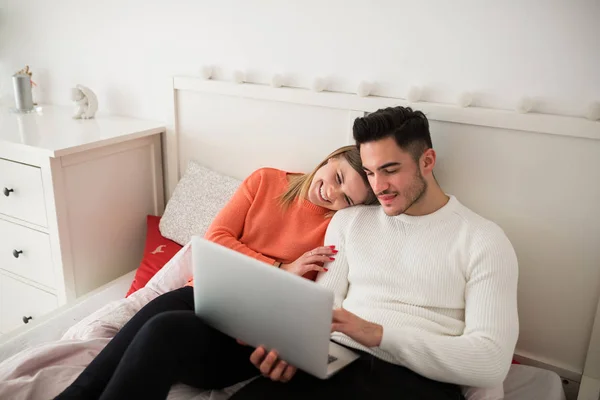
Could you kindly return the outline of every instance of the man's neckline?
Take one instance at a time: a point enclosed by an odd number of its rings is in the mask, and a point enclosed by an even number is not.
[[[446,204],[437,210],[432,213],[424,215],[416,216],[404,214],[397,215],[392,217],[399,221],[412,224],[423,224],[432,222],[443,218],[450,212],[458,205],[458,201],[455,196],[451,195],[447,195],[449,199]]]

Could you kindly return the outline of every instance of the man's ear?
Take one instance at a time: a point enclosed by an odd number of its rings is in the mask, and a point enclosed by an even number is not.
[[[432,172],[435,166],[436,160],[436,155],[435,151],[431,148],[429,148],[422,154],[421,159],[420,165],[423,173],[428,174]]]

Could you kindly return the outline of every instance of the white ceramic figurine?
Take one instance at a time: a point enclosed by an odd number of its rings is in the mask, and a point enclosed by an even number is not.
[[[71,89],[71,94],[72,100],[77,104],[78,108],[76,112],[73,116],[74,119],[88,119],[93,118],[98,108],[98,103],[96,95],[94,94],[92,90],[82,85],[77,85],[76,87]]]

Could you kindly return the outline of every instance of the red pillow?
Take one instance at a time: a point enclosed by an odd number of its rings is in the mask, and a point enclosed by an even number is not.
[[[147,215],[147,233],[144,254],[140,265],[137,270],[133,281],[129,290],[126,295],[126,297],[145,286],[148,281],[183,247],[179,244],[164,237],[160,234],[159,227],[160,217],[157,216]]]

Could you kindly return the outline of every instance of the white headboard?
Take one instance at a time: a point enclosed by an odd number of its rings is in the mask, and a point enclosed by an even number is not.
[[[522,356],[558,367],[577,380],[583,369],[600,292],[600,122],[573,117],[533,114],[418,102],[411,106],[425,112],[430,120],[433,143],[438,155],[436,176],[445,191],[457,196],[461,202],[482,215],[497,222],[505,231],[516,249],[520,265],[519,300],[521,331],[517,351]],[[167,196],[171,194],[189,159],[194,159],[215,170],[241,179],[258,167],[269,166],[296,171],[308,171],[333,148],[352,142],[351,125],[355,118],[384,107],[409,104],[405,100],[288,88],[277,88],[254,84],[239,84],[188,77],[175,77],[172,82],[173,120],[167,135]]]

